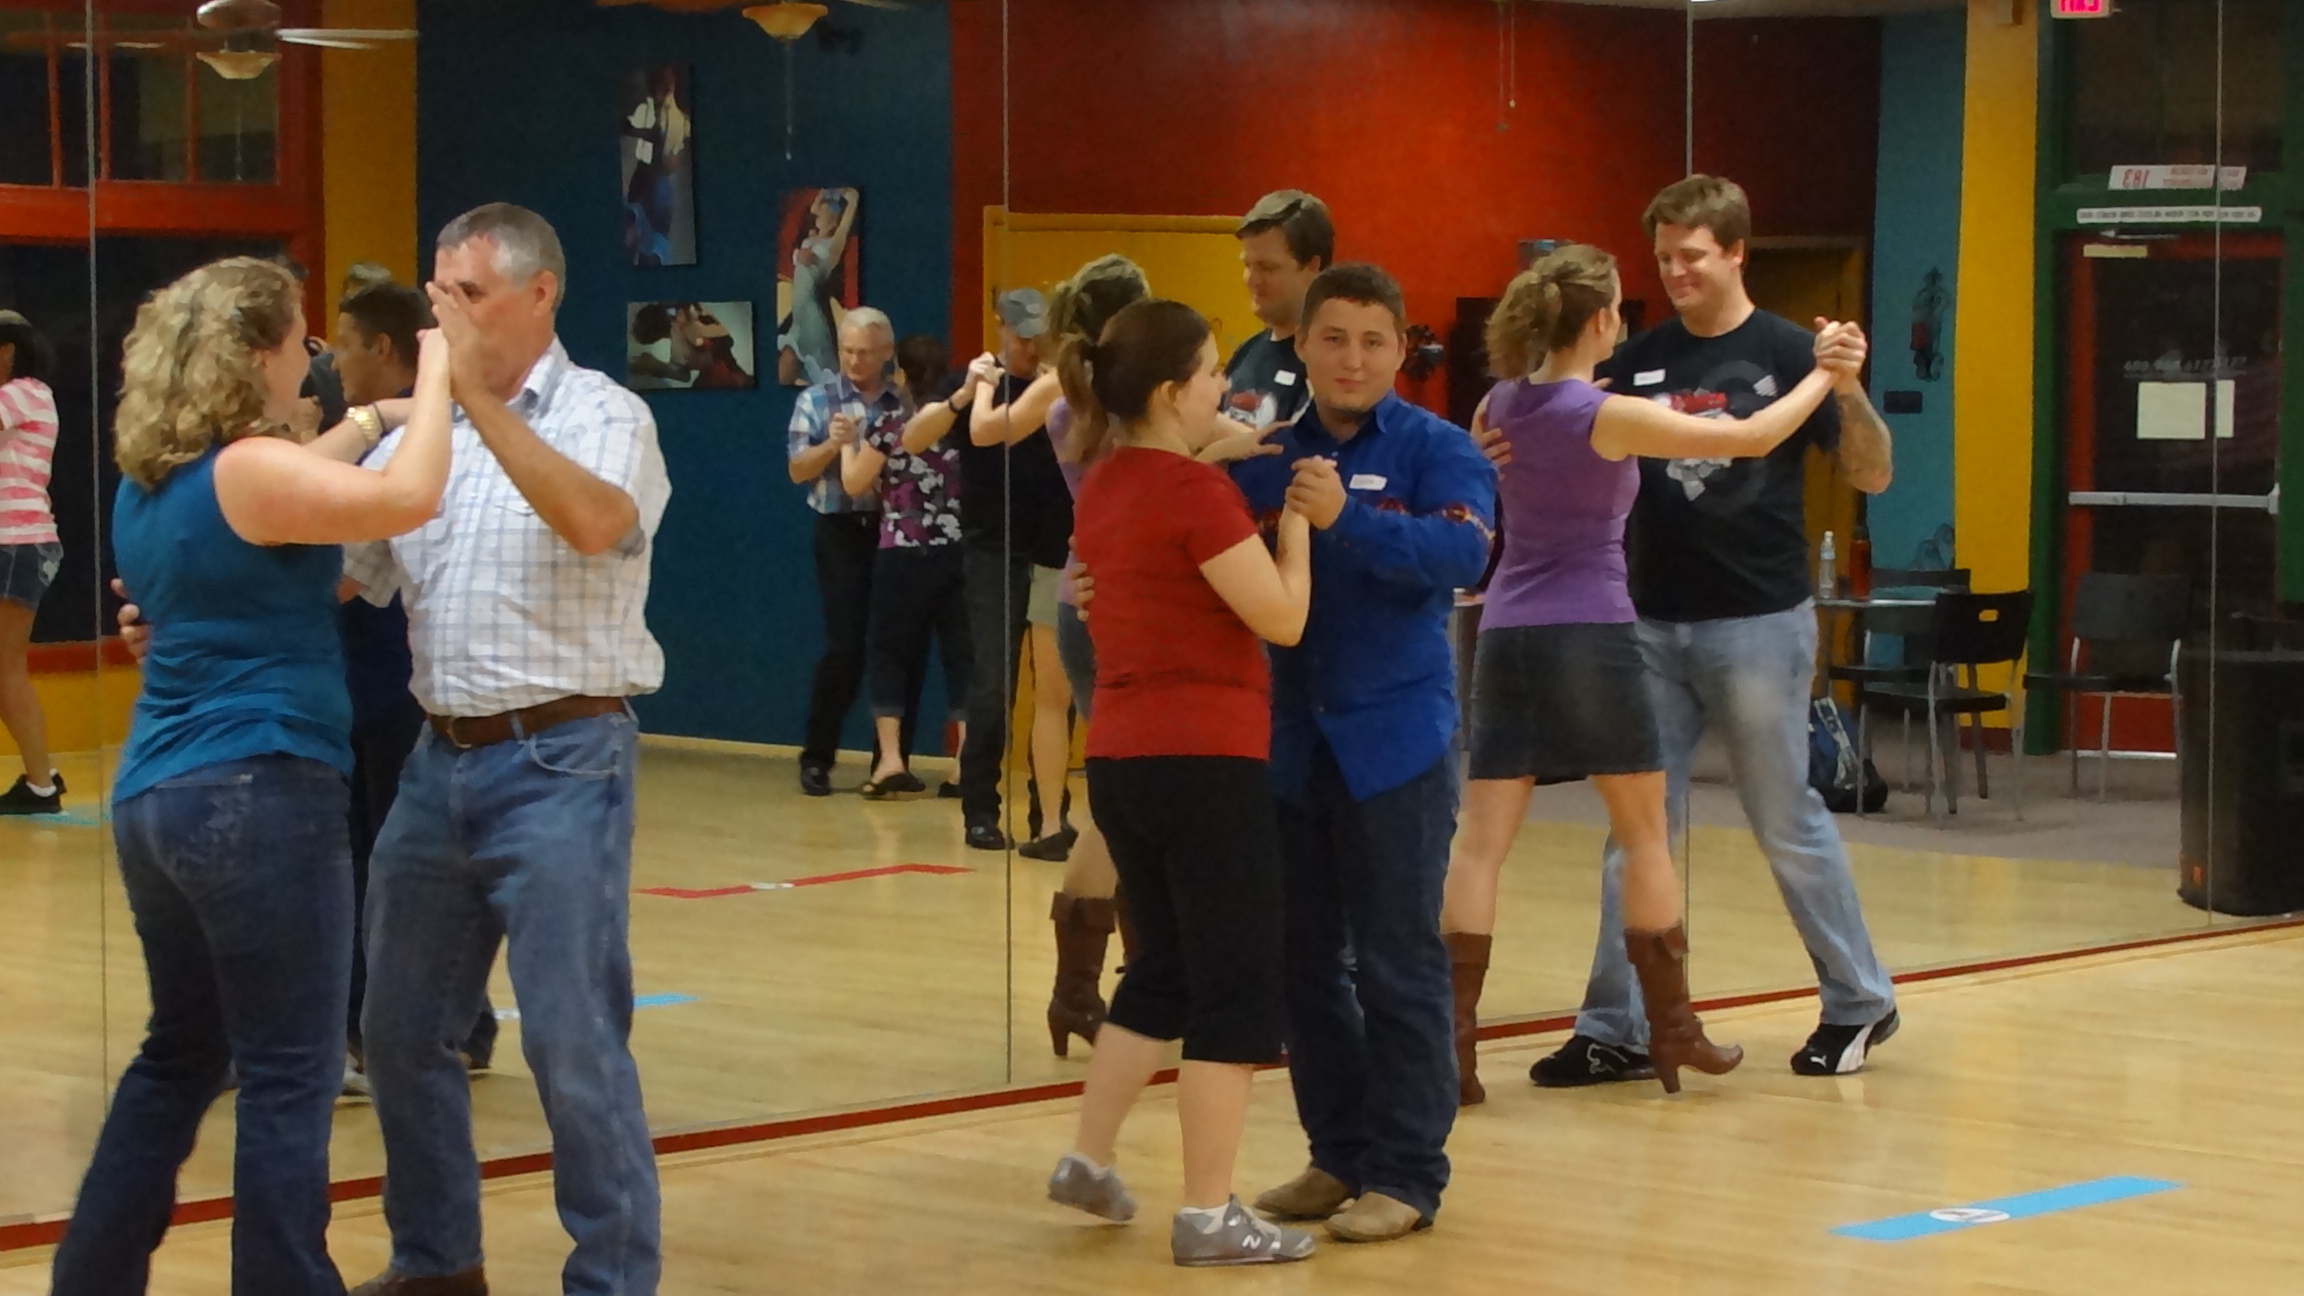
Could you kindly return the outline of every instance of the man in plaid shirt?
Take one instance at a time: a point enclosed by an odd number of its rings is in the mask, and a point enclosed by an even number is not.
[[[553,1136],[557,1202],[576,1247],[563,1272],[566,1292],[651,1296],[661,1274],[659,1200],[652,1148],[629,1038],[634,993],[627,936],[637,730],[627,699],[660,687],[664,656],[643,621],[654,536],[671,491],[648,407],[606,375],[574,365],[554,335],[566,264],[556,233],[533,211],[497,203],[460,216],[439,236],[435,272],[442,329],[454,354],[455,458],[439,517],[393,541],[347,547],[346,572],[373,602],[401,594],[409,611],[415,693],[430,718],[375,848],[368,901],[370,982],[364,1022],[367,1062],[387,1155],[385,1209],[394,1240],[391,1266],[355,1296],[465,1296],[484,1292],[478,1172],[459,1038],[479,1007],[498,942],[506,939],[524,1046]],[[387,402],[361,425],[374,430],[396,424],[401,412]],[[397,446],[387,439],[367,461],[380,466]]]

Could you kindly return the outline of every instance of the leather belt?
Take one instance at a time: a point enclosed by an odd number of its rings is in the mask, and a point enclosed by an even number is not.
[[[506,742],[525,735],[532,735],[566,723],[626,711],[627,699],[620,697],[568,696],[524,709],[482,717],[447,717],[428,714],[427,718],[434,731],[459,750],[471,750]]]

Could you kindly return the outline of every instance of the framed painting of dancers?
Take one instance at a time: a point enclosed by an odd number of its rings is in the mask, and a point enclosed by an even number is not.
[[[697,263],[697,220],[693,176],[696,124],[690,67],[679,64],[663,64],[627,73],[621,84],[619,110],[623,241],[627,258],[636,266],[685,266]]]
[[[627,386],[637,391],[692,390],[754,390],[758,385],[755,355],[754,310],[751,302],[657,302],[629,304],[627,322]]]
[[[810,386],[838,371],[838,325],[846,311],[861,305],[860,191],[853,187],[800,189],[789,194],[784,204],[779,241],[777,366],[779,381],[790,386]]]

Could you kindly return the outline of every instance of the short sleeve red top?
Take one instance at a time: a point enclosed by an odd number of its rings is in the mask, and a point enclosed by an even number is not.
[[[1092,469],[1081,486],[1076,512],[1074,549],[1095,583],[1087,622],[1096,652],[1097,678],[1086,749],[1089,757],[1226,756],[1268,760],[1270,740],[1270,675],[1264,646],[1201,574],[1200,565],[1259,533],[1244,496],[1223,470],[1168,451],[1122,447]]]

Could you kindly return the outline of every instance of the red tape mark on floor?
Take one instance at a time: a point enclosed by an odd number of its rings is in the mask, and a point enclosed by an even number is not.
[[[699,889],[672,887],[641,888],[640,894],[688,900],[718,898],[831,884],[908,874],[947,876],[972,872],[969,868],[947,865],[903,864],[778,881]]]

